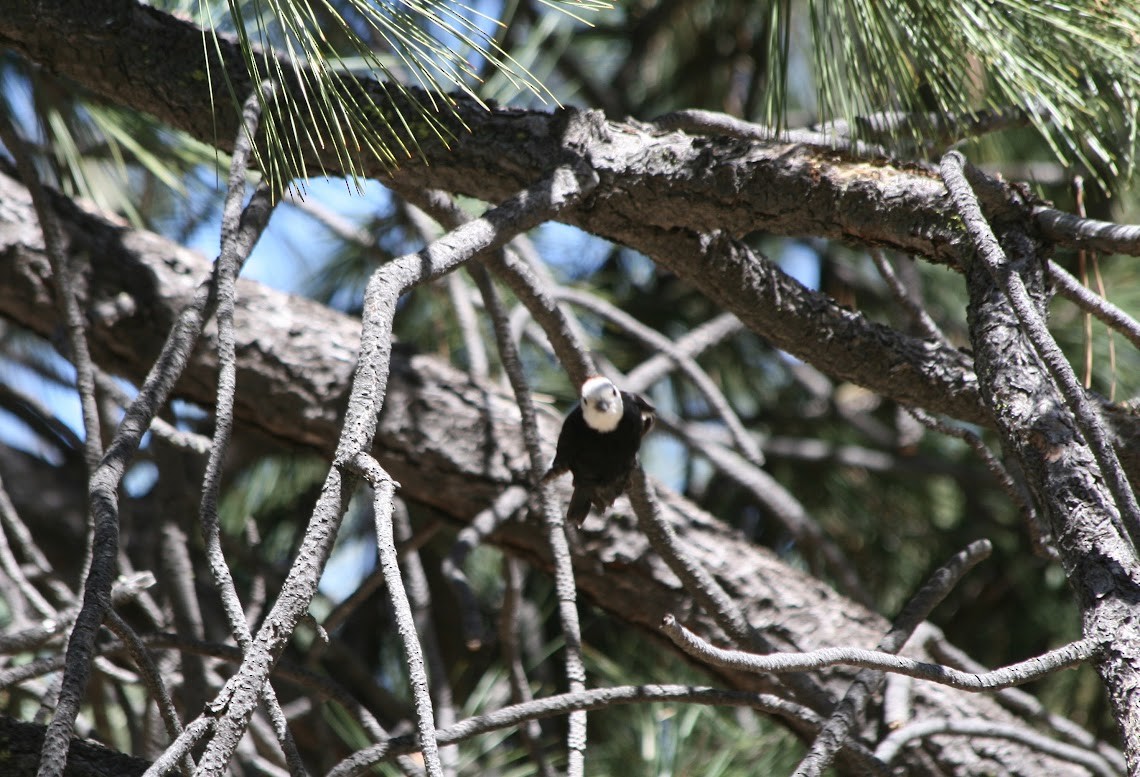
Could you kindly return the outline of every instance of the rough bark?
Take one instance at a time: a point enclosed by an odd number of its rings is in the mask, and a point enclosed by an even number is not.
[[[798,145],[688,136],[637,122],[608,122],[599,113],[517,111],[501,109],[489,111],[458,97],[454,113],[437,117],[455,133],[449,147],[421,137],[417,155],[395,171],[370,158],[357,160],[363,174],[404,187],[431,187],[495,202],[536,181],[571,150],[587,161],[602,181],[585,203],[562,213],[561,220],[643,252],[719,303],[739,312],[748,326],[784,350],[875,391],[979,424],[986,419],[962,353],[858,321],[823,295],[812,294],[730,240],[706,238],[713,233],[735,238],[757,232],[825,237],[888,247],[952,264],[959,235],[947,215],[945,191],[930,169],[887,162],[853,161],[839,152]],[[241,96],[252,89],[234,43],[220,40],[221,60],[211,59],[214,93],[208,91],[201,30],[181,20],[126,0],[103,0],[78,7],[66,2],[14,2],[0,20],[0,43],[120,105],[147,112],[205,142],[227,150],[238,125],[231,98],[222,85],[222,70]],[[807,337],[803,328],[773,326],[771,296],[804,296],[799,305],[816,309],[817,323],[832,339]],[[336,155],[329,149],[307,155],[313,174],[339,170]],[[385,112],[402,108],[375,81],[362,83]],[[866,359],[869,341],[876,341],[884,358],[872,364]],[[215,57],[213,38],[205,48]]]
[[[1028,340],[1011,305],[981,261],[973,261],[967,272],[970,301],[968,315],[982,390],[1009,453],[1015,457],[1047,519],[1069,579],[1079,599],[1085,635],[1099,639],[1107,649],[1097,664],[1121,728],[1131,774],[1140,773],[1140,691],[1140,632],[1135,615],[1140,601],[1140,569],[1134,549],[1123,534],[1120,515],[1099,467],[1053,377]],[[1041,244],[1035,244],[1020,226],[1006,226],[1001,241],[1008,257],[1008,271],[1021,275],[1042,316],[1046,312],[1047,294]]]
[[[5,717],[0,717],[0,762],[7,777],[32,777],[36,774],[45,731],[44,726],[15,721]],[[147,761],[129,756],[94,743],[76,739],[71,743],[65,777],[134,777],[143,773],[149,765]]]
[[[373,452],[401,484],[404,498],[433,505],[459,521],[468,521],[508,486],[526,483],[527,463],[515,403],[498,389],[476,383],[434,358],[397,350]],[[238,309],[238,421],[280,439],[285,446],[306,445],[329,454],[336,440],[338,419],[359,339],[359,323],[319,305],[245,281],[240,283]],[[164,328],[209,269],[204,259],[161,238],[61,204],[70,254],[86,268],[86,303],[93,356],[111,370],[137,378],[151,362]],[[688,552],[711,571],[769,641],[784,648],[802,650],[837,644],[871,647],[888,627],[883,618],[840,596],[823,583],[793,569],[681,498],[663,493],[669,515]],[[717,630],[660,559],[650,552],[632,517],[620,510],[605,522],[588,523],[575,559],[579,591],[622,621],[655,632],[664,614],[671,612],[703,634],[716,638]],[[24,193],[14,181],[0,177],[0,314],[49,337],[57,326],[45,276],[46,260]],[[946,774],[1082,774],[1080,769],[1009,742],[959,737],[940,737],[906,758],[916,771],[929,758]],[[915,717],[966,717],[1018,725],[1018,720],[989,698],[918,683],[914,711]],[[542,567],[549,564],[546,541],[538,520],[506,525],[492,541]],[[180,396],[210,406],[213,395],[213,349],[208,342],[195,356],[179,388]],[[776,690],[765,677],[724,672],[723,681],[742,689]],[[835,669],[818,678],[835,695],[841,694],[854,672]],[[541,419],[545,440],[556,439],[557,418],[552,413]]]

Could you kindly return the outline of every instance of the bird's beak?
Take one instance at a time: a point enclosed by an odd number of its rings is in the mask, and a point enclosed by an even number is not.
[[[597,412],[604,414],[609,414],[611,407],[611,401],[606,399],[599,399],[596,404]]]

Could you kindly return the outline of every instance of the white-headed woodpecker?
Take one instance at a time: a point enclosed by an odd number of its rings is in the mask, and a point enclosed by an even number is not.
[[[566,518],[579,526],[588,515],[592,504],[602,513],[627,489],[642,439],[655,422],[655,407],[639,395],[621,391],[607,378],[594,375],[581,386],[580,402],[570,411],[563,424],[557,445],[556,454],[547,478],[571,472],[574,487]]]

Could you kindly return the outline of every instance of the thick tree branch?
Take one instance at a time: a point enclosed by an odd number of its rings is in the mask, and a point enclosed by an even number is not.
[[[969,296],[968,319],[980,383],[1006,450],[1017,458],[1040,511],[1049,524],[1063,563],[1081,606],[1085,637],[1105,646],[1096,663],[1122,728],[1129,771],[1140,769],[1140,711],[1135,703],[1134,689],[1140,685],[1136,667],[1140,666],[1140,634],[1133,614],[1140,599],[1140,571],[1134,549],[1123,532],[1116,502],[1066,400],[1023,328],[1020,316],[1015,311],[997,275],[980,259],[968,264],[967,276]],[[1045,265],[1038,248],[1016,223],[1003,222],[999,233],[1000,249],[1009,258],[1004,274],[1017,276],[1038,316],[1046,310]]]

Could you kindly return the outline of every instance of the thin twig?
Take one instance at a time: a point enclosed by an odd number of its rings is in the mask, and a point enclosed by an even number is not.
[[[1037,513],[1030,499],[1018,485],[1003,464],[978,435],[966,428],[944,422],[916,407],[905,406],[906,411],[924,426],[938,432],[964,441],[983,462],[1002,490],[1018,508],[1029,532],[1036,553],[1044,558],[1057,559],[1059,555],[1050,542],[1050,535]]]
[[[870,255],[880,275],[886,283],[897,303],[901,305],[913,322],[929,339],[953,347],[950,342],[920,302],[914,299],[898,277],[890,262],[881,249],[875,247],[870,250]]]
[[[193,432],[178,429],[160,417],[156,417],[151,420],[150,432],[174,447],[187,450],[198,455],[207,456],[211,447],[210,437]],[[128,393],[123,389],[113,377],[96,366],[95,379],[100,390],[122,408],[128,407],[132,400]]]
[[[215,302],[212,277],[200,285],[194,298],[181,312],[135,399],[128,408],[98,467],[91,477],[89,486],[90,508],[94,521],[93,554],[91,566],[84,585],[83,603],[71,633],[59,702],[45,735],[37,777],[60,777],[65,767],[68,745],[90,673],[96,635],[110,604],[110,594],[119,547],[118,510],[118,486],[128,464],[184,368]],[[266,203],[251,201],[245,212],[236,247],[246,257],[267,222],[269,213]]]
[[[1023,684],[1084,662],[1099,654],[1100,646],[1093,640],[1083,639],[1026,660],[984,673],[964,672],[945,665],[919,661],[880,651],[841,647],[825,648],[802,653],[780,653],[760,655],[717,648],[679,623],[670,615],[665,618],[661,627],[663,632],[688,654],[716,666],[758,673],[788,673],[814,671],[833,666],[844,665],[897,673],[971,692],[991,691]]]
[[[448,295],[464,346],[469,371],[476,380],[486,380],[490,371],[488,357],[471,297],[461,275],[453,272],[446,277]],[[437,238],[440,232],[427,213],[413,203],[405,201],[404,206],[405,213],[426,244]],[[446,224],[450,227],[458,225]]]
[[[875,752],[876,756],[889,765],[909,743],[938,735],[955,735],[968,736],[972,740],[980,738],[995,738],[1019,742],[1034,750],[1084,767],[1099,777],[1119,777],[1120,772],[1096,752],[1072,745],[1058,742],[1029,728],[998,723],[990,720],[950,719],[929,719],[909,724],[893,732],[880,742]]]
[[[429,777],[442,777],[444,773],[435,736],[434,714],[424,660],[414,617],[401,575],[395,547],[392,517],[396,484],[371,455],[360,453],[354,461],[357,471],[373,489],[373,514],[380,568],[383,572],[403,648],[416,715],[419,745]]]
[[[669,522],[662,514],[660,506],[639,463],[632,471],[628,496],[638,520],[638,525],[652,547],[681,581],[684,587],[715,621],[719,627],[737,643],[758,651],[770,653],[777,649],[764,635],[750,626],[737,604],[724,590],[712,575],[686,552]],[[789,675],[785,680],[792,689],[816,709],[828,709],[834,704],[828,692],[807,675]]]
[[[0,139],[12,155],[20,176],[29,192],[39,222],[57,291],[56,301],[67,329],[69,356],[76,370],[76,388],[79,395],[85,437],[84,442],[85,459],[89,477],[93,474],[103,455],[103,446],[95,391],[94,368],[86,338],[86,317],[80,307],[77,289],[64,244],[64,233],[45,189],[40,180],[28,148],[16,127],[12,115],[5,113],[0,119]],[[89,542],[94,537],[93,525],[89,525]]]
[[[263,84],[244,102],[241,129],[235,148],[222,215],[220,251],[215,267],[217,310],[217,344],[219,368],[215,401],[215,429],[203,479],[199,516],[210,571],[235,641],[245,650],[253,638],[221,546],[218,505],[223,467],[233,429],[233,414],[236,391],[236,338],[234,320],[236,301],[236,281],[244,259],[239,243],[247,167],[252,153],[252,139],[256,136],[263,103],[273,100],[274,86],[268,82]],[[296,777],[303,777],[307,772],[275,693],[271,686],[264,688],[266,707],[291,773]],[[261,182],[250,203],[260,200],[272,208],[272,193],[267,183]]]
[[[164,777],[182,761],[202,738],[212,730],[215,718],[208,716],[200,716],[188,724],[179,736],[147,769],[142,777]]]
[[[1140,322],[1102,296],[1095,294],[1053,260],[1047,262],[1047,270],[1059,293],[1087,312],[1099,319],[1109,327],[1121,333],[1135,346],[1140,350]]]
[[[157,666],[139,636],[118,613],[111,609],[107,614],[105,622],[108,628],[116,635],[126,648],[158,709],[170,739],[175,740],[182,732],[183,728],[171,696]],[[194,769],[194,762],[188,753],[181,761],[181,767],[185,777],[191,777]]]
[[[664,129],[684,131],[689,134],[719,135],[753,141],[802,144],[830,148],[845,148],[860,156],[884,157],[888,154],[884,148],[852,139],[843,131],[822,132],[804,129],[793,129],[777,130],[758,124],[747,122],[727,114],[701,109],[684,109],[665,114],[656,118],[654,123]]]
[[[565,529],[563,513],[555,500],[552,483],[544,479],[548,464],[542,448],[536,414],[528,383],[514,342],[511,338],[508,317],[486,269],[478,264],[469,268],[482,294],[486,308],[490,316],[501,361],[507,374],[521,415],[523,436],[530,461],[530,480],[532,487],[538,491],[539,503],[546,522],[547,533],[555,568],[555,587],[563,631],[565,668],[569,690],[573,693],[585,690],[586,674],[581,652],[581,636],[578,617],[573,564]],[[567,777],[583,777],[587,731],[585,711],[577,711],[570,714],[567,738],[568,756]]]
[[[6,604],[20,614],[16,621],[27,620],[27,612],[20,612],[25,602],[43,618],[54,618],[57,614],[57,610],[28,579],[13,551],[8,539],[9,526],[23,525],[0,477],[0,566],[16,588],[15,592],[5,591]]]
[[[350,712],[370,736],[378,740],[387,740],[389,735],[365,706],[361,704],[349,690],[331,679],[326,674],[301,667],[287,660],[283,660],[273,670],[277,677],[314,694],[320,698],[336,702]],[[241,663],[243,656],[240,648],[230,645],[189,638],[182,635],[160,633],[144,635],[142,639],[147,646],[166,649],[175,649],[187,654],[217,658],[230,663]],[[117,649],[114,645],[104,647],[104,652],[111,652]]]
[[[868,606],[872,599],[854,567],[837,544],[825,533],[796,497],[767,472],[733,451],[694,431],[691,424],[681,423],[659,409],[656,422],[663,428],[673,433],[694,451],[707,458],[719,472],[737,483],[748,491],[762,508],[790,534],[810,561],[817,551],[824,561],[823,569],[815,569],[816,573],[826,571],[833,575],[845,594]]]
[[[462,338],[469,372],[478,381],[485,381],[490,372],[487,352],[479,328],[479,323],[468,287],[461,274],[454,273],[447,276],[448,294]]]
[[[205,639],[205,630],[201,609],[195,586],[194,565],[190,556],[188,536],[170,517],[163,522],[160,532],[160,560],[166,595],[173,617],[173,626],[178,633],[197,639]],[[181,656],[182,696],[188,710],[200,710],[204,704],[210,687],[204,662],[196,655]]]
[[[521,235],[514,238],[501,251],[489,252],[482,257],[483,264],[494,274],[505,282],[543,329],[558,359],[574,385],[579,385],[598,371],[585,345],[586,340],[576,320],[564,311],[550,290],[553,284],[540,274],[540,264],[528,240]],[[447,193],[434,190],[401,191],[404,196],[445,226],[453,229],[471,219]]]
[[[939,568],[905,605],[877,646],[880,653],[894,654],[901,650],[916,628],[922,623],[968,571],[990,555],[993,545],[986,539],[972,543]],[[863,725],[867,705],[883,686],[886,677],[881,673],[865,669],[857,674],[844,697],[834,710],[794,773],[795,777],[818,777],[832,762],[846,740]]]
[[[504,591],[499,620],[499,646],[508,674],[512,704],[521,704],[533,701],[533,697],[526,674],[519,645],[519,605],[522,600],[522,574],[519,568],[520,561],[505,555],[502,561],[502,573],[504,584]],[[530,720],[521,726],[520,733],[523,742],[542,777],[555,777],[555,773],[544,754],[541,744],[542,730],[537,720]]]
[[[441,571],[455,593],[460,606],[462,627],[465,643],[469,650],[477,650],[483,646],[485,629],[477,598],[472,590],[464,569],[466,559],[470,552],[498,527],[526,505],[528,498],[528,491],[520,486],[512,486],[501,493],[490,506],[479,512],[457,535],[449,555],[441,561]]]
[[[679,353],[694,359],[701,353],[745,329],[744,324],[732,312],[724,312],[699,325],[680,337],[673,344],[674,349]],[[641,363],[627,374],[624,383],[625,389],[635,393],[645,392],[655,383],[677,367],[676,361],[669,355],[658,352]]]
[[[42,439],[56,448],[63,457],[83,449],[84,443],[68,425],[64,423],[49,409],[35,398],[19,392],[6,382],[1,382],[0,387],[0,408],[4,409],[26,425]]]
[[[426,573],[418,552],[414,549],[398,557],[403,576],[408,601],[427,665],[430,696],[434,704],[437,726],[445,728],[454,724],[457,718],[453,695],[434,622],[431,594]],[[391,517],[394,542],[405,545],[412,539],[412,529],[406,506],[397,500],[392,506]],[[440,751],[440,760],[444,775],[455,775],[458,769],[458,754],[454,748],[445,748]]]
[[[357,481],[351,463],[371,447],[387,387],[392,346],[392,324],[398,298],[412,287],[441,276],[487,250],[496,249],[513,235],[537,225],[574,202],[596,184],[597,176],[590,171],[576,173],[564,167],[479,218],[457,228],[423,250],[384,264],[370,279],[365,291],[359,356],[344,421],[334,458],[294,562],[282,589],[289,594],[278,598],[266,617],[238,674],[223,689],[218,699],[223,710],[198,767],[207,775],[222,774],[258,702],[259,691],[281,651],[312,600],[346,507]]]
[[[451,744],[482,734],[517,725],[529,720],[558,716],[581,710],[603,709],[614,705],[669,701],[675,702],[750,708],[800,722],[809,728],[821,725],[820,717],[810,709],[771,694],[681,685],[638,685],[591,689],[582,692],[560,694],[500,709],[496,711],[464,720],[448,730],[437,732],[437,739],[444,744]],[[326,777],[350,777],[371,765],[399,753],[413,751],[415,741],[408,737],[395,737],[387,743],[373,746],[349,756],[331,770]]]
[[[1031,722],[1038,722],[1050,728],[1059,738],[1084,749],[1095,750],[1104,758],[1113,764],[1119,773],[1126,772],[1126,764],[1123,752],[1098,739],[1084,728],[1065,717],[1050,711],[1034,695],[1015,687],[1000,689],[995,695],[996,701],[1019,716]],[[962,650],[950,643],[940,629],[928,622],[921,626],[921,635],[916,634],[916,640],[936,661],[961,670],[975,674],[983,674],[988,670]]]
[[[1118,509],[1126,533],[1135,549],[1140,547],[1140,507],[1096,412],[1068,362],[1049,332],[1044,320],[1034,305],[1021,275],[1011,268],[1005,253],[985,218],[967,175],[984,182],[988,181],[980,172],[970,167],[961,153],[953,151],[943,157],[940,170],[944,182],[977,250],[977,255],[1009,300],[1025,334],[1056,382],[1099,467]]]

